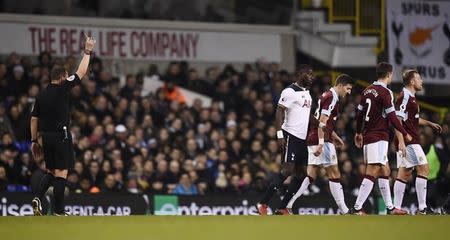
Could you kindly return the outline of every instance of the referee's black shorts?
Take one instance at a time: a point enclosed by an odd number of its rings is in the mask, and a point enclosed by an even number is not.
[[[307,144],[306,140],[301,139],[291,134],[284,130],[283,130],[286,143],[285,149],[284,162],[292,162],[296,164],[297,165],[302,165],[307,166],[308,162],[308,151]]]
[[[44,156],[44,160],[46,164],[46,169],[69,169],[73,168],[74,162],[74,152],[71,134],[69,134],[66,138],[62,132],[41,132],[42,140],[42,145]]]

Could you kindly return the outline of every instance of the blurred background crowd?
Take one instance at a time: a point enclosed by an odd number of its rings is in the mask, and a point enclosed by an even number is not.
[[[167,69],[160,69],[155,65],[150,65],[147,72],[125,76],[125,84],[120,84],[119,76],[114,76],[103,68],[101,59],[93,57],[89,76],[82,80],[83,84],[72,89],[72,125],[70,129],[74,140],[76,162],[73,170],[69,172],[67,189],[73,193],[91,192],[167,193],[193,195],[216,193],[242,194],[263,192],[272,178],[276,177],[279,172],[282,155],[277,144],[274,116],[279,96],[283,88],[294,81],[293,74],[284,70],[277,64],[258,62],[246,65],[242,72],[229,65],[223,68],[211,67],[202,73],[189,66],[189,62],[172,62]],[[49,82],[49,69],[55,64],[62,64],[73,71],[79,62],[75,57],[55,58],[44,52],[35,60],[12,53],[0,66],[0,191],[27,191],[43,165],[43,161],[33,159],[29,151],[30,141],[30,113],[36,97]],[[349,194],[355,194],[364,174],[362,150],[355,148],[353,142],[355,110],[362,87],[357,85],[350,96],[341,100],[342,111],[338,118],[335,131],[345,140],[345,146],[337,151],[344,191]],[[443,124],[443,134],[437,135],[429,127],[421,128],[422,145],[426,153],[434,145],[440,162],[436,176],[430,176],[430,195],[448,193],[450,184],[450,131],[450,113],[442,120],[437,114],[422,112],[422,117]],[[317,75],[311,92],[315,99],[334,82],[329,74]],[[183,87],[210,97],[213,101],[208,105],[199,99],[188,105],[178,87]],[[163,87],[142,95],[144,76],[157,76],[165,82]],[[321,169],[317,181],[309,187],[307,194],[320,194],[328,191],[327,177]],[[395,155],[392,146],[389,157],[392,170],[391,180],[395,180]],[[407,191],[414,192],[413,183]]]

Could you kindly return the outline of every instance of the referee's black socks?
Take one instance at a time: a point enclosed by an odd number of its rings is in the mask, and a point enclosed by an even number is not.
[[[284,196],[282,200],[281,207],[282,209],[286,208],[287,205],[291,199],[293,197],[300,187],[302,183],[303,178],[297,176],[293,176],[288,186],[288,188],[286,192],[285,191]]]
[[[61,214],[64,212],[64,193],[65,189],[66,179],[61,177],[56,177],[54,183],[53,193],[54,197],[54,213]]]
[[[37,197],[41,200],[44,196],[50,186],[53,185],[55,178],[53,175],[53,174],[47,172],[41,179],[36,192],[36,197]]]

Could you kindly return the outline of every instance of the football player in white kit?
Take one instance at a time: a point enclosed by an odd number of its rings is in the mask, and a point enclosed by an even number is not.
[[[306,169],[308,158],[308,152],[306,140],[311,112],[311,103],[312,99],[309,90],[314,77],[311,66],[305,65],[300,65],[296,75],[296,82],[290,85],[282,91],[276,112],[276,121],[277,135],[280,147],[284,148],[284,159],[280,176],[272,182],[262,200],[257,204],[258,210],[260,215],[267,215],[268,203],[277,190],[281,187],[289,176],[289,183],[280,207],[275,212],[275,214],[282,215],[286,215],[290,214],[286,206],[301,184],[306,175]]]

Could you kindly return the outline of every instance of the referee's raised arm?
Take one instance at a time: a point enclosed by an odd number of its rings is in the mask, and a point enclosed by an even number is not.
[[[76,73],[81,80],[86,74],[88,67],[90,59],[90,54],[91,56],[96,40],[92,37],[88,37],[90,36],[85,35],[86,39],[85,44],[84,54],[76,72]]]

